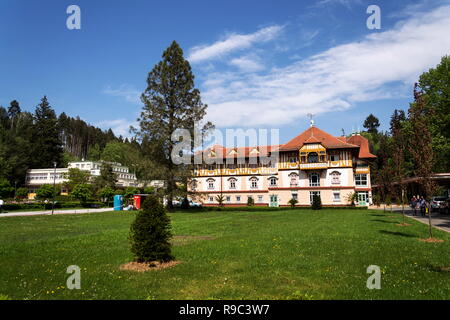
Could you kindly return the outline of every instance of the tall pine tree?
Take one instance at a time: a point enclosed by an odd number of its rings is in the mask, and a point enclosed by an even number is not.
[[[166,193],[169,209],[173,208],[172,201],[175,195],[183,192],[177,188],[177,181],[185,181],[191,171],[191,167],[174,164],[171,157],[175,144],[171,139],[172,133],[177,129],[188,129],[193,137],[194,125],[205,117],[207,105],[202,103],[199,90],[194,87],[194,77],[189,62],[184,59],[182,50],[177,42],[173,41],[169,48],[164,51],[162,59],[150,72],[147,79],[147,88],[141,97],[144,106],[139,119],[140,130],[135,132],[140,139],[146,141],[146,154],[150,155],[160,170],[160,176],[166,180]],[[212,123],[207,123],[202,129],[212,128]]]
[[[57,118],[55,112],[50,106],[46,96],[41,99],[41,103],[37,106],[35,111],[34,142],[33,156],[34,168],[52,168],[55,161],[58,165],[62,165],[63,155],[63,151],[57,124]]]

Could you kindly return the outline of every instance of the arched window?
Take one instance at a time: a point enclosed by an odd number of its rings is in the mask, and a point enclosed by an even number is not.
[[[192,191],[196,191],[198,184],[197,180],[192,180],[191,183],[191,187]]]
[[[236,184],[237,180],[234,178],[230,178],[229,181],[229,188],[232,189],[236,189]]]
[[[333,171],[331,174],[331,183],[335,185],[340,184],[340,175],[342,174],[336,171]]]
[[[309,184],[311,187],[320,186],[320,175],[317,173],[311,173],[309,177]]]
[[[215,180],[213,179],[208,179],[207,181],[208,185],[208,189],[212,190],[213,189],[215,188],[214,183],[215,185]]]
[[[290,185],[291,187],[295,187],[298,186],[298,174],[294,173],[292,173],[289,175],[290,179]]]
[[[317,163],[318,161],[318,154],[316,152],[312,152],[308,154],[308,163]]]
[[[271,187],[277,186],[277,178],[275,177],[270,177],[269,179],[269,183]]]
[[[251,179],[250,177],[250,185],[252,189],[254,189],[258,188],[258,179],[256,177],[252,177]]]

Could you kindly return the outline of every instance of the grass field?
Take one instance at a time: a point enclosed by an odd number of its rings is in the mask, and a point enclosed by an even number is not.
[[[408,219],[412,226],[400,228],[401,217],[370,210],[324,210],[319,211],[291,210],[272,212],[224,212],[178,213],[171,214],[175,237],[173,252],[181,263],[169,269],[140,273],[119,270],[119,265],[132,261],[127,236],[134,213],[121,212],[69,215],[2,218],[0,224],[0,297],[14,299],[406,299],[450,299],[450,235],[435,229],[435,236],[446,241],[442,243],[425,243],[417,240],[427,237],[427,226]],[[366,283],[368,276],[365,269],[370,265],[379,265],[382,271],[381,290],[367,290]],[[66,285],[66,267],[77,264],[81,269],[81,290],[67,290]]]

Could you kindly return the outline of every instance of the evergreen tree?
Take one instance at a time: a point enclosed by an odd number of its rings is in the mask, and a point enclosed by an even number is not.
[[[35,114],[33,160],[34,168],[52,168],[55,161],[57,165],[61,165],[63,158],[63,151],[58,130],[56,114],[49,104],[46,95],[41,99],[41,103],[36,107]]]
[[[377,133],[378,131],[378,127],[380,126],[379,119],[372,114],[370,114],[366,119],[364,122],[363,127],[367,129],[367,132],[372,133]]]
[[[188,129],[193,138],[194,124],[200,122],[205,115],[207,106],[202,103],[199,90],[194,87],[194,79],[189,62],[184,59],[182,50],[174,40],[168,49],[163,52],[162,59],[150,72],[147,79],[147,88],[141,97],[144,106],[139,119],[140,130],[133,130],[141,140],[147,139],[146,152],[157,165],[161,175],[167,182],[166,190],[169,209],[173,208],[172,200],[178,191],[176,181],[188,179],[191,173],[191,166],[175,165],[171,158],[175,144],[170,138],[176,129]],[[212,124],[208,123],[202,128],[206,130],[212,127]]]
[[[107,162],[103,162],[100,171],[100,175],[96,177],[94,182],[95,188],[96,191],[105,187],[109,187],[113,189],[116,187],[117,179],[117,177],[113,170],[113,168],[111,164]]]
[[[318,195],[314,195],[313,198],[312,207],[311,205],[312,210],[321,210],[322,208],[321,197]]]
[[[155,196],[151,195],[144,202],[141,210],[137,213],[134,221],[131,226],[129,239],[131,243],[131,250],[137,262],[153,262],[151,261],[167,262],[173,260],[174,258],[171,252],[171,243],[170,241],[172,237],[170,219],[167,214],[165,208]]]
[[[17,120],[21,112],[21,109],[19,105],[18,101],[14,100],[12,102],[11,100],[10,106],[8,109],[8,115],[11,122],[11,129],[14,131]]]

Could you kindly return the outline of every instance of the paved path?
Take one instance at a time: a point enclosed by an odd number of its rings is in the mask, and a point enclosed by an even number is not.
[[[432,225],[437,228],[443,231],[450,233],[450,215],[438,214],[440,213],[434,212],[432,215]],[[415,217],[413,214],[413,210],[408,207],[409,208],[405,208],[405,212],[407,216],[418,221],[428,225],[429,221],[428,216],[423,217],[421,217],[419,211]],[[401,208],[399,207],[400,208],[393,207],[393,212],[402,214],[401,213]],[[383,210],[382,206],[379,208],[370,208],[372,209],[379,210]],[[390,212],[390,207],[386,207],[386,212]]]
[[[54,213],[59,215],[62,214],[82,214],[87,213],[104,212],[111,211],[114,209],[112,208],[99,208],[97,209],[78,209],[70,210],[72,209],[66,210],[55,210]],[[46,210],[48,211],[39,211],[17,212],[0,213],[0,218],[3,217],[29,216],[44,215],[51,215],[51,210]]]

